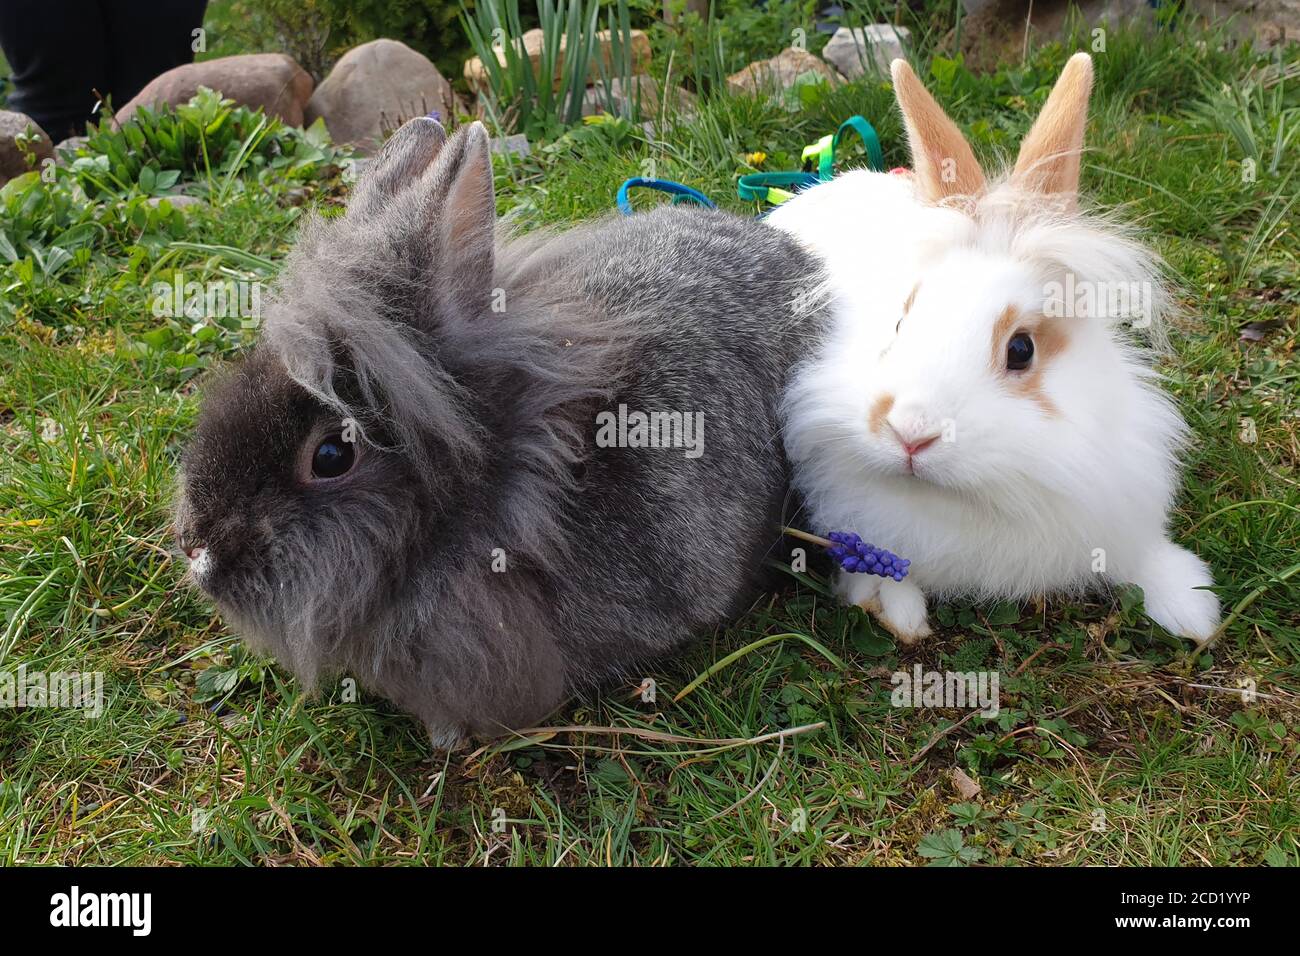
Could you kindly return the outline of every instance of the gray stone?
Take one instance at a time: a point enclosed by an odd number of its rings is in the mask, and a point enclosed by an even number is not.
[[[127,122],[139,107],[177,106],[188,102],[202,86],[209,88],[245,107],[262,110],[291,126],[302,126],[304,116],[303,110],[312,92],[312,79],[292,58],[283,54],[269,53],[230,56],[178,66],[156,77],[138,94],[115,113],[115,122]]]
[[[822,51],[822,57],[847,78],[852,79],[863,75],[867,68],[873,68],[882,76],[888,77],[890,70],[890,65],[894,59],[904,57],[910,44],[910,32],[906,27],[885,23],[878,23],[859,28],[840,27]]]
[[[54,153],[48,137],[36,123],[24,114],[0,109],[0,185],[16,177],[39,167],[44,160],[54,158]],[[26,144],[35,161],[35,165],[29,165],[27,157],[17,144],[18,137],[25,134],[33,138]]]
[[[445,125],[452,119],[456,110],[456,102],[450,85],[429,59],[399,41],[388,39],[379,39],[354,47],[342,57],[315,91],[306,107],[305,121],[309,124],[322,117],[335,143],[350,144],[362,152],[373,152],[381,145],[386,135],[401,126],[406,120],[436,112]]]
[[[56,159],[60,164],[69,164],[77,158],[77,150],[85,146],[89,140],[86,136],[71,136],[58,143],[54,148]]]
[[[530,144],[526,136],[522,134],[517,134],[509,136],[493,138],[490,143],[491,152],[498,154],[510,154],[521,158],[529,156],[531,152]]]
[[[184,209],[202,205],[204,201],[197,197],[184,194],[175,194],[163,196],[154,196],[146,200],[146,204],[153,207],[159,206],[163,200],[168,201],[173,208]]]

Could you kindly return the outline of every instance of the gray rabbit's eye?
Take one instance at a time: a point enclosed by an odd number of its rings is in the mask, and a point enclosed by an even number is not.
[[[337,478],[348,472],[355,462],[355,449],[351,442],[344,441],[341,435],[331,435],[321,442],[313,454],[312,463],[312,474],[314,478],[325,479]]]

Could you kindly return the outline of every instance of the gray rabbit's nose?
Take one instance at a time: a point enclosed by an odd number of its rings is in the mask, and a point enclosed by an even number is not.
[[[188,557],[191,557],[191,551],[195,549],[203,546],[195,537],[189,529],[184,527],[177,527],[174,531],[174,541],[176,548]]]
[[[206,554],[207,548],[205,544],[199,540],[190,532],[183,530],[177,532],[175,539],[177,547],[191,563],[196,562]]]
[[[193,509],[183,487],[178,499],[173,522],[174,541],[178,550],[193,562],[205,551],[205,545],[199,540],[194,523]]]
[[[189,568],[192,575],[197,579],[202,580],[212,566],[212,560],[207,548],[202,546],[193,546],[185,550],[186,555],[189,560]]]

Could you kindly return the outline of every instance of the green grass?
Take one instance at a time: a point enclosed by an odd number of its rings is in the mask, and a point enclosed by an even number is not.
[[[221,208],[141,219],[128,199],[103,205],[94,243],[50,276],[13,262],[0,266],[0,606],[6,619],[0,669],[104,671],[107,712],[96,720],[68,710],[0,710],[0,863],[723,864],[1017,862],[1076,864],[1296,864],[1300,814],[1296,719],[1300,688],[1300,574],[1295,574],[1300,532],[1296,273],[1296,77],[1279,81],[1268,59],[1220,49],[1215,37],[1168,32],[1150,39],[1111,32],[1098,68],[1085,189],[1143,225],[1182,283],[1187,310],[1163,369],[1198,437],[1173,525],[1176,536],[1213,564],[1226,607],[1245,604],[1213,651],[1198,657],[1147,621],[1132,600],[937,608],[938,638],[903,652],[859,613],[836,607],[812,581],[766,597],[735,625],[654,670],[658,701],[644,704],[631,686],[570,706],[553,720],[627,732],[560,733],[493,751],[434,756],[414,722],[369,696],[350,703],[339,687],[310,699],[272,663],[250,656],[182,577],[170,550],[168,505],[178,451],[195,416],[194,373],[248,341],[237,328],[206,335],[150,315],[148,281],[181,267],[189,279],[261,273],[222,246],[278,261],[291,241],[304,187],[311,203],[337,203],[339,178],[241,177]],[[671,123],[651,142],[623,124],[586,127],[497,172],[501,211],[529,224],[564,223],[607,212],[619,181],[648,171],[694,185],[736,210],[732,183],[745,155],[765,151],[769,168],[791,168],[800,147],[855,111],[877,122],[890,166],[907,162],[889,88],[874,82],[809,96],[797,114],[747,98],[707,99],[695,120]],[[980,78],[939,65],[931,82],[989,160],[1013,151],[1070,48],[1050,46],[1015,68]],[[890,707],[889,674],[919,662],[928,668],[998,670],[1004,712],[992,722],[960,712]],[[737,656],[676,702],[673,697],[716,664],[766,637],[791,634],[775,639]],[[978,797],[961,798],[949,774],[960,767],[981,785]],[[1240,165],[1253,148],[1258,178],[1244,183]],[[1249,677],[1261,695],[1247,704],[1236,688]],[[1264,330],[1262,342],[1238,339],[1247,322]],[[21,214],[0,219],[11,239]]]

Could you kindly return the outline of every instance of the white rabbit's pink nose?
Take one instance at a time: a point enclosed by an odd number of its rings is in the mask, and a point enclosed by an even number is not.
[[[941,436],[941,432],[919,428],[900,428],[891,422],[887,422],[890,430],[909,458],[934,444]]]

